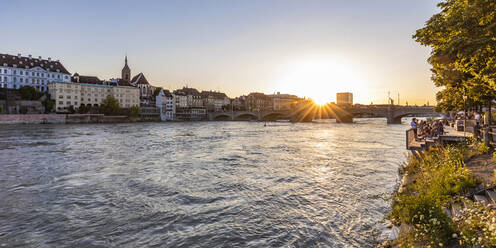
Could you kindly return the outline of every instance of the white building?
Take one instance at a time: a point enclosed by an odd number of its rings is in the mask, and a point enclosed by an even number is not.
[[[59,61],[54,61],[50,58],[44,59],[40,57],[34,59],[30,54],[28,57],[24,57],[19,54],[17,56],[5,54],[0,54],[0,88],[18,89],[23,86],[31,86],[41,92],[47,91],[48,82],[70,82],[71,78],[71,75]]]
[[[156,97],[156,107],[160,109],[160,116],[162,121],[167,121],[174,120],[175,112],[175,102],[174,95],[171,94],[170,91],[162,89],[158,95]]]
[[[57,112],[65,112],[71,105],[75,110],[80,106],[86,106],[99,107],[105,98],[110,95],[119,101],[120,107],[127,108],[134,106],[139,106],[140,101],[139,96],[139,88],[127,86],[122,86],[115,83],[103,82],[96,77],[86,76],[80,76],[76,73],[73,78],[73,82],[50,82],[48,85],[48,91],[54,101],[55,99],[55,108]]]
[[[149,84],[143,73],[139,73],[139,74],[133,77],[130,83],[134,86],[138,87],[140,91],[140,105],[143,106],[153,106],[155,105],[154,100],[155,102],[154,95],[155,87]]]

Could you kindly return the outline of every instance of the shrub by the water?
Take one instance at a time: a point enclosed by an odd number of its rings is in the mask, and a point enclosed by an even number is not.
[[[453,241],[453,235],[456,231],[452,221],[444,211],[450,204],[454,197],[465,194],[471,190],[477,185],[477,181],[473,176],[468,169],[464,168],[464,155],[469,148],[466,146],[450,146],[436,150],[431,150],[425,155],[421,161],[411,158],[406,168],[409,175],[414,178],[410,184],[406,186],[406,190],[394,197],[390,217],[391,221],[396,225],[405,224],[409,226],[407,233],[397,240],[398,245],[407,247],[414,246],[430,246],[435,247],[444,246]]]
[[[459,232],[459,245],[466,247],[496,247],[496,212],[491,209],[487,206],[472,202],[464,198],[465,204],[470,207],[462,209],[462,214],[459,216],[454,218],[454,223],[456,228]]]

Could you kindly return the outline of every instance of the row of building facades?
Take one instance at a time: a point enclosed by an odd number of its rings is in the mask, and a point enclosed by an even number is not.
[[[139,73],[132,78],[126,55],[124,67],[121,72],[121,77],[107,80],[102,80],[95,76],[84,76],[77,73],[71,74],[62,64],[59,60],[45,59],[38,57],[16,55],[0,54],[0,89],[18,89],[24,86],[31,86],[41,93],[47,93],[51,100],[55,101],[55,111],[61,113],[68,112],[69,109],[77,109],[82,106],[89,107],[98,107],[107,96],[113,96],[120,104],[121,108],[130,108],[138,105],[142,111],[160,115],[160,120],[205,120],[208,112],[243,111],[253,111],[257,112],[270,111],[286,111],[294,109],[297,102],[301,99],[294,95],[284,94],[274,94],[254,93],[230,99],[225,93],[214,91],[201,91],[188,87],[171,91],[150,84],[143,73]]]

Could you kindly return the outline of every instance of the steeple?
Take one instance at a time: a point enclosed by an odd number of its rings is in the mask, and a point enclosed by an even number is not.
[[[127,55],[126,53],[125,60],[125,64],[122,70],[122,74],[121,75],[122,79],[127,80],[125,81],[130,81],[131,77],[130,78],[131,74],[131,71],[128,65],[127,60]]]

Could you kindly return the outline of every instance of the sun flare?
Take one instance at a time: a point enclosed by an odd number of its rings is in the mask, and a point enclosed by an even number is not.
[[[282,76],[278,86],[288,92],[297,92],[302,96],[310,98],[318,105],[324,105],[334,100],[336,92],[351,91],[355,92],[363,86],[358,74],[357,68],[346,62],[346,60],[310,58],[310,59],[301,60],[288,64],[281,73],[285,76]]]

